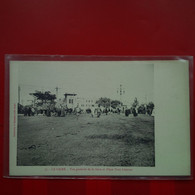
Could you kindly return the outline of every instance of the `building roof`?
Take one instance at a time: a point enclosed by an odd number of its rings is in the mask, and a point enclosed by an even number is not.
[[[63,95],[68,96],[76,96],[78,94],[74,94],[66,93]]]

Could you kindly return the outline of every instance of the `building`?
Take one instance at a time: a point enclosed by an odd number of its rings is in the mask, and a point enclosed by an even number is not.
[[[89,98],[77,97],[76,99],[76,103],[82,110],[91,109],[89,108],[97,106],[96,103],[97,99],[95,98]]]
[[[64,97],[65,95],[64,102],[70,110],[70,108],[74,109],[76,106],[76,99],[75,101],[76,98],[74,97],[78,95],[73,93],[72,94],[70,93],[66,93],[65,92]]]
[[[77,94],[72,93],[74,94],[72,94],[66,93],[64,94],[65,98],[64,101],[68,108],[70,108],[74,109],[77,105],[83,110],[90,109],[92,107],[98,106],[96,104],[97,99],[95,98],[90,98],[78,97]]]

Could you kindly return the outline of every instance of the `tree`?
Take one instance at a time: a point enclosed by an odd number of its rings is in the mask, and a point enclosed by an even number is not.
[[[38,99],[36,100],[41,100],[43,104],[43,102],[47,103],[45,102],[50,101],[52,102],[56,99],[56,95],[55,94],[51,94],[51,92],[49,91],[43,92],[39,91],[35,91],[35,93],[30,93],[30,95],[32,95]]]
[[[111,103],[111,99],[105,97],[103,98],[101,97],[100,99],[96,101],[96,105],[97,104],[104,107],[110,107]]]
[[[115,109],[120,105],[121,105],[121,102],[117,100],[113,100],[112,102],[111,100],[111,107]]]
[[[96,105],[97,104],[106,108],[109,108],[110,106],[115,109],[120,105],[122,104],[120,101],[116,100],[112,100],[109,98],[103,97],[105,98],[101,97],[100,99],[96,101]]]

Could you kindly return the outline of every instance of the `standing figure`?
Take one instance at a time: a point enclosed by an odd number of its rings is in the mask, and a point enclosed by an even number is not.
[[[28,114],[28,108],[29,107],[25,106],[24,111],[24,116],[27,116]]]
[[[138,115],[135,107],[133,107],[132,110],[133,116],[136,117]]]
[[[93,105],[91,108],[91,116],[94,117],[95,113],[95,109]]]
[[[34,107],[32,107],[31,112],[32,116],[36,115],[35,114],[35,110]]]
[[[97,117],[99,118],[101,114],[101,109],[99,104],[96,110],[97,110]]]
[[[81,110],[81,108],[80,110],[78,103],[77,106],[75,109],[76,114],[77,118],[77,121],[80,114]]]
[[[117,108],[117,113],[120,114],[120,108]]]
[[[32,107],[29,107],[28,110],[28,116],[31,116],[31,111],[32,113],[31,108]]]
[[[61,105],[61,117],[65,117],[65,109],[64,105]]]
[[[108,108],[105,108],[105,112],[107,116],[108,113]]]
[[[46,116],[49,117],[51,116],[51,107],[48,105],[46,112]]]

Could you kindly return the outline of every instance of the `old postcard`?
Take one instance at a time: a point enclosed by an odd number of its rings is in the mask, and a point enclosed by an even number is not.
[[[174,60],[106,61],[88,61],[16,60],[10,60],[10,96],[9,163],[10,176],[190,176],[191,172],[190,155],[190,113],[189,90],[189,60]]]

